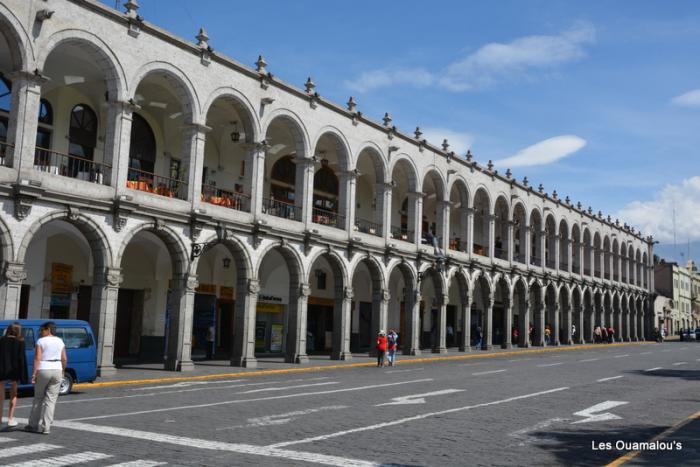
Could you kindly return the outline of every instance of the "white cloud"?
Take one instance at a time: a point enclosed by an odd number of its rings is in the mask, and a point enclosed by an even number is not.
[[[542,165],[548,164],[557,161],[570,155],[582,149],[586,144],[586,140],[574,135],[563,135],[546,139],[519,151],[513,156],[493,162],[497,166],[507,168]]]
[[[437,147],[441,147],[443,140],[447,139],[450,146],[450,150],[456,153],[461,154],[465,153],[472,145],[474,138],[472,134],[459,132],[443,128],[433,127],[422,129],[423,133],[423,137],[429,142]]]
[[[686,107],[696,108],[700,107],[700,89],[696,89],[675,97],[671,99],[671,103],[677,106]]]
[[[700,176],[694,176],[684,180],[678,185],[668,184],[649,201],[635,201],[620,210],[617,216],[640,229],[645,234],[651,234],[658,240],[662,242],[670,242],[674,240],[673,212],[675,207],[676,231],[676,236],[679,242],[700,240],[700,187]]]
[[[585,57],[585,46],[595,41],[595,28],[587,23],[580,22],[558,35],[537,35],[521,37],[508,43],[488,43],[465,57],[448,64],[441,71],[431,71],[421,67],[409,68],[384,68],[362,73],[357,79],[345,82],[347,86],[359,92],[400,84],[407,84],[417,87],[426,87],[435,85],[453,91],[463,91],[486,86],[502,81],[515,79],[540,71],[550,70],[559,65]]]

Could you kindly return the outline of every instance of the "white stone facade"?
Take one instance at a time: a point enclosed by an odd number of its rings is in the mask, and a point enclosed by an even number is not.
[[[99,341],[99,367],[104,375],[113,368],[119,289],[137,290],[143,318],[136,326],[143,335],[166,335],[166,368],[190,369],[195,293],[204,273],[199,262],[216,247],[234,259],[235,268],[209,273],[219,295],[229,280],[235,304],[229,347],[232,365],[255,366],[258,296],[277,295],[284,303],[283,353],[288,361],[305,362],[309,303],[332,306],[331,358],[350,359],[352,340],[367,319],[370,336],[389,326],[401,327],[403,352],[416,354],[424,347],[442,353],[449,344],[468,351],[475,318],[484,334],[483,346],[544,345],[544,326],[552,326],[553,344],[590,341],[594,324],[613,324],[622,340],[647,338],[653,315],[650,308],[652,241],[627,227],[559,197],[457,155],[393,128],[388,115],[383,124],[367,120],[351,103],[344,109],[321,98],[309,82],[304,92],[271,76],[262,60],[254,70],[215,53],[201,34],[197,44],[184,41],[138,18],[135,10],[123,14],[91,0],[4,0],[0,5],[2,74],[12,82],[0,176],[4,319],[19,315],[23,293],[28,293],[28,316],[50,317],[48,268],[74,260],[60,258],[55,235],[72,236],[83,249],[84,264],[72,263],[76,284],[90,287],[89,317]],[[131,136],[138,118],[146,121],[153,135],[153,157],[134,155]],[[74,132],[75,109],[82,105],[94,109],[97,131],[91,147],[88,124]],[[139,286],[138,271],[155,264],[152,284]],[[261,272],[276,254],[271,271],[285,271],[275,285]],[[52,124],[36,122],[44,101],[53,109]],[[274,172],[283,157],[289,158],[294,174]],[[36,149],[42,129],[50,135],[50,147]],[[328,272],[332,286],[321,285],[319,269]],[[127,251],[137,238],[143,255]],[[90,154],[79,160],[74,153],[78,146]],[[282,283],[285,293],[267,293]],[[366,303],[367,317],[361,318],[360,303]],[[37,240],[48,227],[50,240]],[[54,11],[47,20],[41,10]]]

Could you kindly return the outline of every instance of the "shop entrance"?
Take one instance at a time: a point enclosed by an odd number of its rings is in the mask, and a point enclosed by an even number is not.
[[[314,302],[314,304],[309,304],[307,310],[307,353],[312,353],[325,354],[330,353],[332,346],[333,316],[333,300],[310,297],[309,302]]]

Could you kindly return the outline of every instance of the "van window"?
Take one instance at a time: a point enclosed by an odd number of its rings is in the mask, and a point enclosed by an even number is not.
[[[65,345],[66,349],[73,349],[86,348],[91,347],[92,341],[90,336],[85,328],[74,328],[57,328],[57,336],[61,338]]]
[[[26,327],[22,327],[22,334],[25,340],[25,349],[28,350],[34,349],[35,342],[33,329]],[[0,336],[4,336],[6,329],[5,327],[0,327]]]

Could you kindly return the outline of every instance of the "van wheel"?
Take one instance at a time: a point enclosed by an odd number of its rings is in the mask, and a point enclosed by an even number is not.
[[[72,389],[73,383],[74,385],[74,380],[71,374],[67,372],[65,372],[61,381],[59,392],[59,395],[66,395],[70,393]]]

